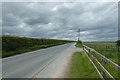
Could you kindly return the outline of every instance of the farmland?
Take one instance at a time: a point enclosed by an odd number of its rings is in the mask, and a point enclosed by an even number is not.
[[[40,49],[49,47],[63,44],[72,42],[74,41],[62,40],[50,39],[46,39],[32,38],[24,37],[10,36],[2,36],[2,58],[11,56],[19,54],[30,51]]]
[[[84,44],[94,49],[98,52],[106,57],[112,61],[118,64],[119,66],[120,64],[120,52],[118,52],[118,50],[117,46],[115,42],[84,42]],[[120,73],[118,72],[109,65],[107,64],[106,63],[105,67],[112,75],[113,77],[118,78],[120,77],[120,75],[119,77]],[[101,62],[102,61],[101,58],[100,58],[96,56],[92,53],[98,60],[99,61]],[[105,75],[103,76],[107,78],[107,76]],[[98,67],[99,69],[99,66]]]
[[[98,52],[102,54],[114,62],[118,64],[120,64],[119,61],[120,63],[120,61],[117,60],[120,60],[119,57],[120,59],[120,53],[118,53],[118,49],[117,48],[116,43],[112,42],[87,42],[85,43],[84,44],[94,49]]]

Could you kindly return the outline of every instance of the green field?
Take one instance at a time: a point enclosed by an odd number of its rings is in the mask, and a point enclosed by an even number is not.
[[[99,78],[97,73],[95,69],[89,60],[84,52],[75,52],[72,57],[71,61],[70,66],[68,77],[71,78]]]
[[[120,51],[119,53],[116,45],[116,43],[112,42],[84,42],[84,45],[86,45],[94,49],[98,52],[105,56],[114,62],[118,64],[120,64]]]
[[[40,49],[49,47],[63,44],[72,42],[74,41],[62,40],[50,39],[46,39],[32,38],[23,37],[11,36],[2,36],[2,58],[11,56],[19,54],[30,51]]]
[[[101,54],[108,58],[112,61],[118,64],[119,66],[120,64],[120,52],[118,52],[118,50],[117,46],[115,42],[84,42],[84,45],[86,45],[94,49]],[[116,78],[120,78],[120,75],[119,77],[120,73],[118,72],[109,65],[107,64],[106,63],[105,67],[112,75],[112,76]],[[102,61],[101,58],[98,57],[93,54],[100,62]],[[106,78],[106,75],[105,76]]]

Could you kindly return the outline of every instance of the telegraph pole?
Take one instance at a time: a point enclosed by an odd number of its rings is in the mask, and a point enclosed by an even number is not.
[[[78,42],[80,39],[80,29],[78,29]]]

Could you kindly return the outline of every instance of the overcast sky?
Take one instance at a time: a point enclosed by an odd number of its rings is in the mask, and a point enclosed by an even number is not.
[[[4,2],[2,8],[2,34],[7,35],[12,35],[21,36],[32,37],[45,38],[64,39],[77,40],[77,30],[80,29],[81,31],[80,35],[80,39],[83,41],[112,41],[117,40],[118,36],[118,3],[116,2],[77,2],[73,3],[57,2],[44,2],[46,3],[40,2],[36,2],[38,3],[32,2]]]

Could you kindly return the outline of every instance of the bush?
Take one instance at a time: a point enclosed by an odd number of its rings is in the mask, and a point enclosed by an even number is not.
[[[78,44],[82,44],[82,41],[80,40],[77,41]]]
[[[118,46],[120,46],[120,40],[116,41],[117,45]]]
[[[77,41],[75,46],[78,47],[83,47],[82,41],[79,40]]]
[[[3,53],[2,57],[6,57],[7,55],[7,57],[11,55],[19,54],[25,52],[33,50],[38,49],[44,48],[57,45],[63,44],[71,42],[72,42],[74,41],[62,40],[51,39],[47,39],[33,38],[22,37],[12,36],[2,36],[2,49]]]

